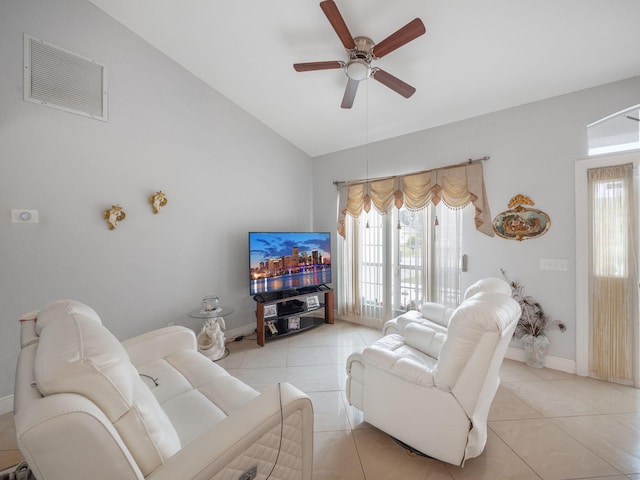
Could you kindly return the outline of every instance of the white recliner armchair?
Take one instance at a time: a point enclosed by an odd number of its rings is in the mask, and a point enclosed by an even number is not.
[[[404,329],[404,335],[394,334],[387,335],[362,351],[354,353],[347,359],[347,376],[346,393],[349,403],[362,411],[364,420],[414,449],[428,456],[456,465],[464,465],[465,460],[482,454],[487,438],[487,419],[490,407],[499,385],[499,369],[521,313],[519,304],[505,293],[480,292],[468,297],[452,314],[446,333],[417,322],[409,322]]]
[[[291,385],[284,383],[259,393],[198,352],[193,331],[177,326],[159,329],[121,343],[105,328],[94,310],[78,302],[66,300],[52,303],[21,320],[21,349],[18,360],[14,400],[14,417],[18,447],[38,480],[189,480],[253,478],[311,480],[313,448],[313,411],[310,398]]]
[[[455,309],[433,302],[426,302],[422,305],[420,310],[410,310],[384,323],[382,331],[384,335],[395,333],[404,334],[405,327],[410,323],[418,322],[430,327],[439,332],[446,333],[450,319]],[[479,292],[496,292],[511,295],[511,288],[508,283],[499,278],[493,277],[488,277],[479,280],[467,288],[463,297],[463,301]]]

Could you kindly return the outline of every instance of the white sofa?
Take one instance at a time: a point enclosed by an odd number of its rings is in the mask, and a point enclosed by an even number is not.
[[[82,303],[66,300],[52,303],[22,319],[21,346],[17,367],[14,403],[14,417],[18,446],[38,480],[162,479],[167,480],[203,479],[235,479],[255,467],[258,478],[284,479],[312,479],[313,411],[310,399],[294,387],[283,382],[261,394],[229,374],[222,368],[197,352],[194,331],[178,326],[159,329],[121,343],[104,327],[95,311]]]
[[[480,292],[468,297],[453,313],[445,333],[418,322],[411,322],[405,326],[403,335],[393,334],[387,335],[362,351],[351,354],[347,361],[346,395],[350,404],[362,410],[364,420],[421,453],[452,464],[463,466],[466,460],[477,456],[483,451],[487,438],[487,419],[490,407],[499,385],[499,369],[521,313],[520,305],[507,294],[491,292]]]
[[[408,324],[416,322],[421,323],[432,328],[438,332],[446,333],[450,319],[455,309],[433,302],[426,302],[422,305],[420,310],[410,310],[384,323],[382,330],[384,335],[393,334],[404,334],[404,329]],[[463,301],[479,292],[496,292],[511,295],[511,288],[508,283],[499,278],[493,277],[488,277],[479,280],[467,288],[464,294]]]

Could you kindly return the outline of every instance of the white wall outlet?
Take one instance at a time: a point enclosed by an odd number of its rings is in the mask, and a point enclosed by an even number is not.
[[[568,260],[566,259],[542,258],[540,258],[540,270],[555,271],[568,271]]]
[[[38,214],[38,210],[18,209],[12,209],[11,214],[12,219],[12,223],[39,223]]]

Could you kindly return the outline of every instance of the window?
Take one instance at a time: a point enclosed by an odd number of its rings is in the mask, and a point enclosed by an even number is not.
[[[368,318],[387,319],[411,309],[416,309],[425,301],[433,301],[456,307],[460,300],[461,213],[461,209],[451,209],[440,202],[438,206],[429,205],[422,210],[412,211],[405,208],[395,209],[388,214],[380,214],[374,209],[356,219],[349,218],[354,230],[347,229],[347,236],[357,238],[353,253],[345,252],[345,260],[359,270],[353,281],[357,281],[359,307],[352,311]]]
[[[592,179],[591,183],[592,189],[592,223],[593,275],[600,277],[615,277],[619,278],[626,277],[628,268],[627,261],[627,233],[629,222],[627,218],[630,207],[625,183],[621,180],[615,179]]]
[[[398,219],[395,235],[396,254],[394,284],[397,288],[392,289],[394,294],[393,305],[393,317],[406,310],[416,309],[424,298],[423,293],[424,289],[425,269],[427,265],[425,254],[428,241],[425,241],[425,234],[428,238],[429,233],[424,230],[429,221],[426,217],[431,208],[419,211],[411,211],[404,209],[396,212]]]
[[[591,124],[587,126],[589,155],[590,156],[614,153],[640,149],[640,105],[638,105],[614,114]]]
[[[374,318],[382,318],[385,302],[385,283],[384,278],[386,270],[384,232],[385,216],[378,214],[374,209],[362,220],[366,220],[365,225],[358,224],[360,242],[358,249],[360,261],[359,270],[361,301],[363,315]]]

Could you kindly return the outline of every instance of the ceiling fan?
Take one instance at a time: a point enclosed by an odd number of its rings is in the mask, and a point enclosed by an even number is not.
[[[416,89],[396,77],[377,67],[372,67],[370,62],[381,58],[425,33],[426,29],[420,18],[416,18],[377,44],[367,37],[361,36],[353,37],[333,0],[320,1],[320,6],[347,51],[349,57],[347,61],[329,61],[300,63],[294,64],[294,69],[299,72],[343,68],[348,79],[341,107],[347,109],[352,107],[360,80],[361,81],[371,77],[406,98],[411,97]]]

